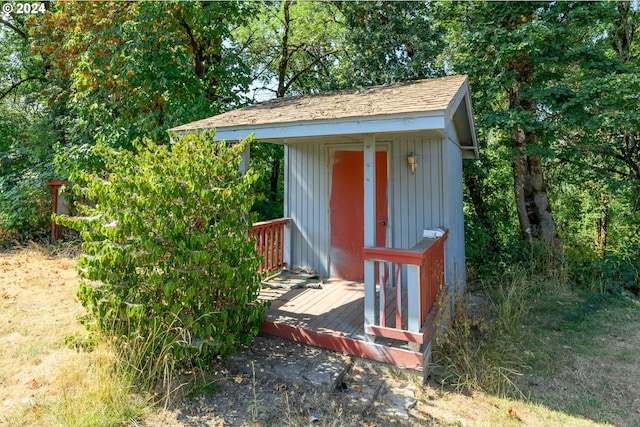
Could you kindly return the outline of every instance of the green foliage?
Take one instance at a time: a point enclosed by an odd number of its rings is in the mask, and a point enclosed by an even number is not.
[[[467,212],[471,260],[494,238],[500,248],[518,239],[512,232],[518,225],[513,220],[513,178],[505,166],[521,153],[542,158],[542,174],[548,186],[542,187],[548,194],[559,233],[568,248],[577,244],[588,251],[613,253],[624,252],[636,246],[638,233],[639,160],[637,94],[639,89],[638,70],[638,7],[626,2],[572,3],[473,2],[473,3],[438,3],[439,18],[447,28],[444,61],[453,71],[470,75],[476,122],[479,129],[481,158],[473,168],[465,167],[465,182],[470,175],[481,197],[471,192]],[[514,130],[520,129],[526,137],[526,146],[518,147],[514,142]]]
[[[463,171],[465,183],[464,211],[465,217],[465,255],[471,264],[480,268],[486,268],[487,262],[490,258],[501,259],[508,252],[515,256],[520,252],[519,243],[520,239],[512,185],[512,171],[510,154],[509,150],[497,144],[494,135],[484,132],[479,135],[484,146],[479,160],[465,162]],[[469,182],[474,182],[476,195],[472,195]]]
[[[286,0],[281,2],[266,1],[256,2],[257,11],[253,19],[248,20],[234,31],[234,37],[240,45],[245,46],[242,52],[245,62],[252,65],[253,87],[258,91],[268,91],[279,97],[296,93],[308,93],[323,90],[334,89],[335,69],[346,62],[343,37],[345,32],[342,15],[333,2],[297,1]]]
[[[212,134],[182,136],[170,149],[147,140],[133,144],[139,154],[100,147],[106,169],[99,173],[80,173],[75,179],[78,194],[92,202],[78,207],[85,216],[74,218],[58,217],[60,223],[81,232],[85,254],[79,260],[78,269],[83,280],[78,295],[81,302],[94,315],[97,328],[113,338],[118,347],[144,349],[136,357],[135,368],[141,369],[165,353],[175,359],[178,366],[207,365],[217,356],[234,352],[239,345],[250,343],[263,320],[264,304],[258,302],[259,280],[257,273],[259,260],[246,234],[254,218],[249,212],[254,199],[252,187],[258,176],[251,170],[243,176],[239,173],[240,154],[249,140],[230,146],[223,142],[212,142]]]
[[[48,129],[45,119],[37,112],[31,111],[18,103],[13,103],[23,112],[16,117],[5,117],[9,125],[16,125],[22,121],[25,127],[12,134],[10,127],[1,130],[0,137],[7,144],[0,152],[0,247],[13,239],[19,240],[39,237],[48,233],[51,211],[51,194],[45,182],[53,176],[51,145],[42,142],[46,137]]]
[[[71,1],[54,5],[34,23],[30,31],[34,36],[34,54],[46,58],[48,69],[46,90],[42,93],[42,100],[67,109],[64,119],[66,135],[60,140],[59,161],[62,174],[68,174],[77,168],[96,167],[93,146],[98,142],[118,148],[131,148],[130,142],[138,138],[147,137],[159,142],[168,142],[167,129],[180,124],[209,116],[243,104],[243,94],[249,83],[248,70],[237,54],[237,47],[230,38],[230,30],[248,16],[242,3],[236,2],[137,2],[128,3],[80,2]],[[60,31],[60,28],[73,28],[73,31]]]
[[[262,196],[256,199],[252,209],[258,216],[258,221],[262,221],[280,218],[282,218],[284,213],[284,148],[280,145],[265,143],[255,142],[251,144],[251,167],[261,172],[260,177],[256,183],[256,192]]]
[[[631,258],[622,257],[612,253],[608,253],[601,257],[583,246],[580,254],[578,248],[572,248],[569,255],[572,280],[577,287],[601,294],[617,294],[630,291],[640,295],[640,263],[637,257],[640,246],[635,247],[635,256]]]
[[[8,179],[0,179],[0,246],[10,243],[12,239],[21,240],[25,238],[33,238],[45,234],[50,222],[51,196],[48,190],[43,175],[27,171],[25,176],[19,177],[17,181],[10,184]]]
[[[38,238],[46,234],[49,228],[51,207],[51,196],[44,181],[53,178],[51,145],[55,142],[56,132],[51,112],[45,107],[34,102],[34,94],[42,89],[43,70],[40,58],[30,55],[29,20],[25,15],[13,14],[4,17],[0,24],[0,246],[4,246],[16,241]]]
[[[93,351],[98,343],[98,338],[96,334],[81,334],[77,332],[76,333],[69,335],[65,337],[64,342],[67,347],[78,351],[82,351],[89,352]]]
[[[340,3],[347,29],[345,36],[348,51],[349,63],[342,66],[340,73],[341,78],[348,87],[395,83],[399,81],[420,79],[444,74],[444,70],[438,59],[444,47],[443,38],[444,31],[440,26],[432,2],[353,1]]]

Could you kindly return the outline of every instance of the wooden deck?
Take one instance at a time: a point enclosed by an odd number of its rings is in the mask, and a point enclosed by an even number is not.
[[[402,367],[422,370],[424,352],[409,349],[407,342],[377,338],[375,342],[370,342],[365,339],[363,323],[364,317],[364,284],[336,279],[327,279],[320,289],[276,289],[262,288],[260,299],[271,301],[271,307],[267,309],[267,318],[261,328],[261,332],[361,357],[375,360]],[[387,298],[388,305],[394,303],[394,298]],[[388,320],[389,324],[396,318]]]

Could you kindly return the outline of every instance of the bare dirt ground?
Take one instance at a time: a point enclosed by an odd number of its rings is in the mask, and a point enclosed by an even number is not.
[[[531,398],[503,399],[481,393],[459,393],[435,383],[422,384],[420,374],[266,336],[259,336],[255,343],[219,365],[188,393],[183,389],[176,391],[169,406],[150,408],[148,417],[130,424],[147,426],[326,425],[330,426],[441,425],[475,426],[516,425],[599,425],[603,422],[621,426],[640,426],[640,316],[631,307],[611,314],[616,320],[616,332],[598,335],[579,349],[567,348],[565,352],[557,355],[556,369],[546,378],[523,377],[520,382],[524,395]],[[21,250],[0,253],[0,426],[19,425],[42,425],[39,420],[60,395],[65,365],[76,363],[82,355],[65,347],[65,337],[84,331],[75,318],[83,311],[75,296],[79,281],[74,269],[76,259],[63,256],[54,256],[42,248],[33,246]],[[563,340],[557,333],[549,339]]]

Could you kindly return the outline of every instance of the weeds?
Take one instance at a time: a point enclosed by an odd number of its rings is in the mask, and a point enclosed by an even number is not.
[[[133,318],[128,320],[134,324],[128,328],[132,333],[126,337],[112,337],[114,347],[117,349],[118,362],[131,377],[134,384],[142,389],[151,391],[157,389],[158,385],[164,385],[169,386],[172,382],[172,375],[175,365],[175,359],[171,353],[173,342],[173,337],[181,335],[181,330],[177,323],[177,318],[166,328],[160,327],[159,323],[154,323],[152,327],[146,325],[144,329],[140,326],[140,319]],[[166,389],[164,394],[168,399],[171,390]],[[144,330],[146,334],[139,333]]]
[[[604,308],[620,295],[632,298],[631,293],[612,289],[611,280],[606,278],[598,279],[598,274],[589,274],[594,279],[587,284],[582,272],[575,273],[563,253],[535,247],[527,257],[523,256],[516,262],[500,262],[483,267],[471,288],[482,295],[484,310],[478,310],[477,297],[463,296],[456,301],[456,314],[448,328],[435,341],[433,359],[447,370],[443,381],[460,390],[482,390],[503,397],[511,395],[523,396],[515,383],[520,372],[552,372],[563,351],[570,348],[565,341],[564,330],[583,330],[596,313]],[[576,289],[575,277],[582,281]],[[551,341],[562,339],[561,343]]]
[[[77,364],[69,364],[61,372],[57,382],[61,384],[62,396],[53,411],[55,419],[59,425],[84,427],[99,426],[118,426],[129,424],[134,420],[142,417],[149,405],[149,400],[136,392],[129,372],[124,371],[118,362],[118,353],[104,341],[96,345],[95,349],[85,357],[78,357]]]
[[[483,277],[477,281],[476,288],[480,290],[484,298],[477,298],[480,302],[474,301],[468,296],[460,297],[455,303],[456,307],[454,321],[436,340],[434,350],[434,360],[448,370],[444,381],[461,390],[482,390],[502,397],[521,394],[513,380],[525,366],[527,355],[532,354],[523,349],[524,325],[536,300],[565,291],[568,276],[563,258],[550,251],[532,256],[519,264],[509,265],[500,262],[492,271],[487,268]]]
[[[436,341],[434,349],[434,359],[436,363],[445,366],[447,372],[443,381],[454,386],[457,390],[484,390],[504,397],[511,392],[513,388],[512,376],[517,374],[519,365],[517,358],[517,344],[510,336],[497,333],[495,328],[485,333],[480,332],[474,319],[469,316],[469,299],[461,298],[456,303],[456,314],[451,325],[447,329]],[[502,323],[514,323],[506,319]]]
[[[90,348],[98,343],[104,343],[113,351],[114,363],[120,375],[124,375],[134,391],[146,394],[150,404],[163,403],[165,408],[169,406],[172,396],[186,384],[174,381],[174,374],[178,372],[176,359],[173,353],[173,345],[192,345],[177,315],[168,325],[146,321],[143,329],[141,316],[132,315],[126,319],[129,336],[117,336],[115,323],[110,333],[103,333],[97,332],[92,324],[85,322],[91,331],[87,339],[68,338],[67,342],[79,349]],[[187,383],[196,383],[188,379]],[[196,370],[185,370],[192,373]]]
[[[252,380],[251,384],[252,388],[252,394],[253,398],[248,405],[248,410],[251,414],[252,423],[257,424],[258,422],[258,417],[260,413],[261,409],[261,404],[262,400],[258,399],[257,390],[257,385],[255,373],[255,368],[253,360],[251,363],[252,369]]]
[[[136,392],[130,377],[118,364],[114,349],[101,340],[90,353],[77,353],[68,359],[66,364],[62,365],[55,379],[56,389],[56,400],[42,396],[28,402],[7,416],[8,425],[22,426],[43,426],[56,425],[68,427],[114,427],[133,424],[136,420],[141,419],[150,407],[150,400]]]
[[[127,372],[123,371],[117,362],[117,356],[112,347],[103,343],[98,345],[91,354],[90,363],[83,366],[75,366],[69,365],[61,373],[58,381],[62,383],[62,397],[55,412],[57,421],[62,425],[69,426],[116,426],[125,424],[142,415],[148,402],[142,397],[134,392],[132,381]]]

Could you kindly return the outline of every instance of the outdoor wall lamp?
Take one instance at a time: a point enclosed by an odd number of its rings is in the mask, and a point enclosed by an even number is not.
[[[412,174],[414,174],[415,173],[416,157],[413,153],[412,151],[407,157],[407,162]]]

